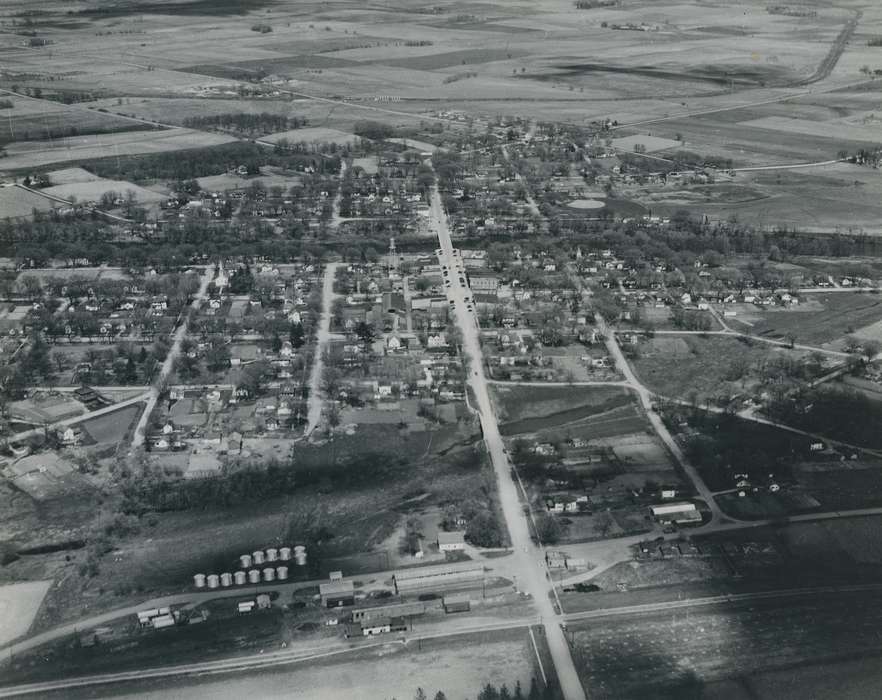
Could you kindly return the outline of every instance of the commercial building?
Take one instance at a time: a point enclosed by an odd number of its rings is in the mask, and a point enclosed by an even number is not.
[[[397,571],[393,577],[396,593],[414,592],[426,590],[442,590],[460,587],[478,586],[482,584],[484,576],[483,564],[479,562],[465,562],[456,564],[422,567]]]

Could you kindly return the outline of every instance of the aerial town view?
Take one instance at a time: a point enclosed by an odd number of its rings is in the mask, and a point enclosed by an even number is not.
[[[1,0],[0,5],[0,698],[476,700],[789,700],[882,698],[882,3],[863,0],[328,0]]]

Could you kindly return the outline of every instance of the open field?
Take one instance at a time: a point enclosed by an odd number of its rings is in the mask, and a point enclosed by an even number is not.
[[[764,313],[761,320],[753,324],[752,334],[778,338],[792,332],[800,343],[823,345],[834,344],[844,336],[864,327],[882,320],[882,297],[875,294],[813,294],[812,301],[821,307],[803,311],[773,311]]]
[[[734,395],[742,392],[756,383],[755,367],[762,361],[780,354],[796,357],[800,354],[784,349],[771,348],[765,344],[743,342],[736,338],[717,336],[684,336],[668,337],[661,336],[641,342],[639,358],[631,362],[643,382],[654,391],[666,397],[686,399],[694,392],[700,401],[706,398],[714,398],[725,394]],[[738,376],[732,372],[737,360],[743,368],[743,374]]]
[[[816,670],[820,665],[848,686],[847,669],[837,663],[865,655],[878,655],[878,594],[857,593],[754,602],[748,605],[699,608],[669,613],[645,614],[569,626],[576,639],[578,664],[588,693],[593,697],[638,698],[650,693],[657,698],[779,698],[776,693],[785,675],[791,685],[785,697],[820,697],[809,684],[817,677]],[[879,688],[882,683],[877,662],[873,679],[862,673],[857,680],[863,687]],[[767,677],[756,687],[753,678],[772,671],[776,676]]]
[[[103,135],[71,137],[48,144],[44,142],[20,141],[9,145],[5,148],[7,155],[0,158],[0,171],[7,171],[42,167],[50,164],[84,160],[112,155],[125,155],[162,152],[216,145],[233,141],[231,137],[183,129],[168,129],[160,131],[134,131]]]
[[[30,627],[35,617],[45,595],[51,585],[51,581],[34,581],[23,583],[17,583],[0,586],[0,633],[0,645],[8,642],[26,633]]]
[[[589,406],[598,407],[612,400],[615,405],[623,405],[628,402],[626,390],[615,387],[604,387],[516,386],[494,385],[491,389],[501,423],[533,417],[544,417],[570,410]],[[614,406],[606,406],[596,412],[607,409]]]
[[[51,186],[40,190],[46,194],[65,199],[80,202],[87,201],[98,202],[104,193],[111,192],[117,193],[119,197],[124,199],[129,192],[133,192],[137,204],[151,204],[167,199],[163,195],[125,181],[111,180],[100,178],[91,180]]]
[[[39,195],[17,187],[1,187],[0,192],[0,219],[9,218],[30,217],[35,209],[39,211],[47,211],[58,205],[50,200]]]
[[[450,700],[473,698],[488,683],[498,686],[505,684],[512,690],[517,682],[528,691],[532,675],[538,674],[535,655],[527,630],[476,633],[412,643],[405,647],[391,640],[387,644],[346,654],[250,673],[226,674],[182,681],[164,680],[114,686],[98,691],[101,697],[122,699],[137,698],[147,700],[184,696],[195,699],[249,695],[270,700],[290,697],[293,687],[298,697],[313,700],[361,695],[369,686],[371,698],[410,698],[422,687],[430,699],[441,689]],[[95,690],[85,691],[66,691],[65,698],[95,697]]]

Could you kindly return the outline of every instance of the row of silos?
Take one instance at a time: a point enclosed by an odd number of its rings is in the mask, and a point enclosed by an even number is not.
[[[297,545],[293,549],[289,547],[273,548],[269,548],[265,550],[256,550],[250,554],[244,554],[239,556],[241,569],[251,569],[252,566],[259,566],[265,563],[272,563],[278,561],[290,561],[292,558],[292,550],[294,560],[296,565],[301,566],[306,565],[306,547],[302,545]]]
[[[194,575],[194,584],[196,588],[204,588],[215,589],[219,587],[229,587],[233,585],[240,586],[246,583],[256,584],[262,582],[269,582],[277,580],[287,580],[289,575],[289,566],[279,566],[277,567],[266,567],[262,569],[251,569],[247,571],[238,571],[234,573],[211,574],[207,575],[199,573]]]

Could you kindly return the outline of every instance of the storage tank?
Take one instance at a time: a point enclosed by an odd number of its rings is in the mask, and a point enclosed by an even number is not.
[[[252,563],[252,559],[251,555],[247,554],[242,554],[244,555],[240,555],[240,568],[247,569],[251,568]]]
[[[254,565],[261,565],[264,561],[264,554],[262,550],[257,550],[252,553],[252,557]]]
[[[271,567],[263,568],[263,575],[264,581],[268,581],[267,582],[275,580],[275,569]]]
[[[294,547],[294,557],[296,565],[301,566],[306,565],[306,550],[305,546],[299,545]]]
[[[260,569],[253,569],[248,572],[248,578],[250,583],[259,583],[261,579]]]
[[[288,566],[279,566],[276,570],[277,580],[286,580],[288,577]]]
[[[195,575],[194,576],[194,584],[196,588],[201,588],[205,587],[206,581],[206,576],[200,573]]]
[[[224,572],[220,576],[220,582],[223,587],[229,587],[232,583],[232,574]]]
[[[274,548],[268,548],[266,551],[266,561],[271,562],[275,562],[278,558],[278,549]]]
[[[207,575],[207,582],[208,588],[213,589],[217,588],[219,585],[219,576],[215,574]]]
[[[233,574],[234,580],[235,585],[239,586],[245,584],[247,577],[246,571],[238,571]]]
[[[289,561],[291,558],[291,547],[282,547],[279,551],[279,556],[280,560],[285,561]]]

